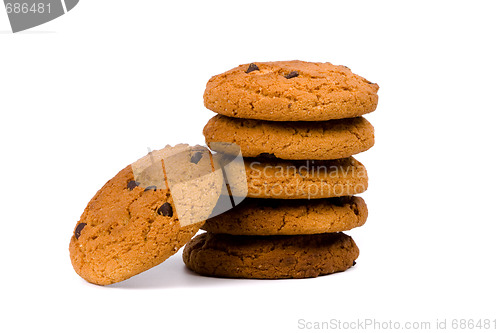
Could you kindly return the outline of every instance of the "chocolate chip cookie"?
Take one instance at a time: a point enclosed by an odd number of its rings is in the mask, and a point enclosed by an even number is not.
[[[191,240],[185,247],[183,253],[183,260],[187,267],[193,271],[202,275],[220,277],[266,279],[303,278],[315,277],[336,272],[344,271],[353,265],[359,254],[359,250],[352,238],[342,233],[336,233],[309,235],[281,236],[238,236],[222,234],[204,233]]]
[[[87,281],[99,285],[106,285],[124,280],[159,264],[179,250],[197,232],[204,221],[195,221],[196,223],[181,223],[180,216],[175,204],[168,180],[162,176],[161,167],[156,169],[157,164],[146,165],[149,155],[137,162],[126,167],[104,185],[89,202],[75,228],[71,238],[69,248],[71,261],[76,272]],[[188,145],[180,145],[175,147],[168,146],[161,150],[150,154],[155,158],[168,156],[173,159],[166,162],[178,165],[179,172],[184,173],[191,169],[204,174],[211,160],[208,150],[202,147],[197,147],[188,161],[180,161],[178,157],[189,158],[184,154],[178,154]],[[204,186],[199,192],[191,191],[193,201],[214,207],[223,182],[217,172],[205,177],[203,184],[196,183],[197,187]],[[209,194],[204,196],[200,194],[205,192]]]
[[[209,120],[203,131],[207,145],[214,150],[218,148],[211,143],[216,142],[234,143],[240,146],[242,155],[246,157],[256,157],[262,154],[272,155],[278,158],[294,160],[308,159],[325,160],[344,158],[367,150],[374,145],[374,128],[364,117],[318,122],[278,122],[231,118],[224,116],[218,115]]]
[[[353,73],[346,66],[337,66],[327,63],[296,61],[258,62],[241,65],[226,72],[213,77],[208,81],[204,95],[204,103],[207,108],[217,113],[231,117],[277,121],[323,121],[327,120],[357,117],[375,110],[378,102],[378,93],[379,86]]]
[[[338,198],[305,200],[255,199],[247,198],[233,209],[215,217],[208,219],[202,228],[208,232],[238,235],[293,235],[308,234],[331,233],[345,231],[361,226],[366,222],[368,214],[367,206],[361,197],[339,197]]]

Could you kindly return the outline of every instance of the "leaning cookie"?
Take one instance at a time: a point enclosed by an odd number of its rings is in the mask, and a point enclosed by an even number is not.
[[[336,66],[329,63],[315,63],[295,60],[295,61],[261,62],[241,65],[226,72],[212,77],[207,84],[204,96],[204,103],[207,108],[217,113],[231,117],[278,121],[321,121],[336,119],[357,117],[375,110],[378,102],[378,85],[352,73],[350,69],[344,66]]]
[[[287,236],[239,236],[220,234],[204,233],[196,237],[185,246],[183,253],[183,260],[187,267],[193,271],[202,275],[220,277],[266,279],[303,278],[309,278],[344,271],[353,265],[359,254],[359,250],[352,238],[342,233]]]
[[[235,208],[220,215],[208,219],[201,229],[214,233],[220,233],[236,235],[294,235],[307,234],[330,233],[345,231],[361,226],[366,222],[368,214],[367,206],[361,197],[340,197],[327,199],[303,200],[257,199],[247,198]]]
[[[367,150],[374,145],[374,128],[366,119],[362,117],[321,122],[277,122],[230,118],[225,116],[217,115],[208,121],[203,131],[207,145],[218,152],[222,146],[212,144],[216,142],[220,142],[237,144],[241,149],[242,157],[256,157],[262,154],[271,154],[278,158],[296,160],[307,159],[328,160],[348,157]]]
[[[212,164],[208,150],[202,147],[196,147],[191,158],[181,153],[186,151],[188,145],[178,145],[157,151],[122,170],[99,190],[86,207],[74,230],[69,247],[71,261],[76,272],[87,281],[99,285],[107,285],[127,279],[152,267],[159,264],[179,250],[197,232],[204,221],[193,222],[189,219],[180,220],[178,210],[175,205],[170,186],[164,177],[164,163],[145,163],[151,158],[171,157],[173,161],[168,160],[167,164],[173,162],[185,171],[192,170],[201,174]],[[214,206],[220,193],[221,179],[214,173],[204,178],[207,189],[205,196],[197,198],[193,194],[193,201],[203,202],[208,206]],[[188,161],[180,161],[179,158],[184,156]]]

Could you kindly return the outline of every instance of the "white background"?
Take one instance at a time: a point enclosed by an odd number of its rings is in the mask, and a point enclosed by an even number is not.
[[[371,319],[382,321],[434,321],[455,318],[496,319],[500,329],[498,272],[499,230],[498,204],[500,179],[498,173],[500,69],[498,2],[490,1],[351,1],[198,1],[82,1],[65,16],[23,33],[11,34],[5,10],[0,10],[1,216],[0,239],[1,295],[0,332],[170,332],[175,331],[298,332],[298,320],[315,321]],[[180,252],[160,266],[127,281],[106,288],[88,284],[73,272],[67,247],[76,222],[93,194],[128,163],[166,144],[203,143],[202,128],[213,113],[203,108],[202,94],[208,78],[242,63],[294,59],[330,62],[349,66],[353,71],[380,85],[378,110],[367,117],[376,129],[376,147],[356,157],[369,169],[370,189],[363,195],[371,212],[366,226],[350,232],[361,249],[358,265],[344,273],[307,280],[263,281],[219,279],[195,276],[184,268]]]

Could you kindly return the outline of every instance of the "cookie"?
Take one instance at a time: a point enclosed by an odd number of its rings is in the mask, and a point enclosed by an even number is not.
[[[331,233],[349,230],[363,225],[367,221],[368,212],[367,207],[363,199],[359,197],[340,197],[340,198],[305,200],[289,200],[257,199],[247,198],[232,210],[207,220],[201,229],[214,233],[221,233],[235,235],[293,235],[308,234]]]
[[[286,160],[266,158],[245,158],[246,181],[241,182],[233,181],[231,187],[232,195],[236,197],[266,198],[279,199],[312,199],[348,196],[359,194],[367,190],[368,186],[368,176],[365,167],[353,157],[342,159],[324,161],[320,160]]]
[[[242,155],[246,157],[256,157],[262,154],[269,154],[282,159],[290,159],[294,160],[309,159],[326,160],[344,158],[367,150],[374,145],[374,128],[366,119],[362,117],[321,122],[277,122],[230,118],[225,116],[217,115],[208,121],[203,131],[207,145],[213,149],[219,149],[212,142],[234,143],[240,146]]]
[[[124,280],[159,264],[179,250],[197,232],[204,221],[183,224],[174,201],[179,200],[173,196],[170,187],[170,182],[166,182],[164,177],[158,175],[157,163],[144,163],[147,159],[155,157],[157,162],[160,157],[165,158],[165,165],[172,163],[178,166],[179,173],[185,173],[189,170],[195,174],[204,174],[212,162],[207,149],[198,146],[190,158],[181,153],[186,150],[187,145],[179,145],[175,147],[169,147],[156,151],[135,163],[126,167],[104,185],[89,202],[75,228],[71,238],[69,248],[71,261],[76,272],[87,281],[99,285],[106,285]],[[213,207],[217,201],[222,181],[216,172],[204,178],[205,190],[191,190],[192,201]],[[186,162],[179,158],[189,158]],[[187,188],[193,189],[188,183]],[[202,212],[207,207],[201,207]],[[183,221],[192,222],[188,219]]]
[[[187,267],[193,271],[202,275],[219,277],[264,279],[307,278],[344,271],[353,265],[359,254],[359,250],[352,238],[342,233],[318,234],[312,235],[278,236],[238,236],[222,234],[204,233],[191,240],[185,247],[183,253],[183,260]]]
[[[277,121],[323,121],[327,120],[357,117],[375,110],[378,102],[378,85],[352,73],[350,69],[344,66],[336,66],[329,63],[317,63],[296,61],[262,62],[241,65],[226,72],[212,77],[207,84],[204,96],[204,103],[207,108],[217,113],[231,117]]]

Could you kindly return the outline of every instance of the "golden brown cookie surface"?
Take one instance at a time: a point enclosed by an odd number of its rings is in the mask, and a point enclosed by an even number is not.
[[[338,198],[303,200],[257,199],[247,198],[234,209],[207,220],[201,229],[214,233],[220,233],[236,235],[294,235],[307,234],[330,233],[345,231],[361,226],[366,222],[368,214],[367,206],[361,197],[340,197]]]
[[[340,233],[286,236],[239,236],[220,234],[204,233],[191,240],[184,248],[183,257],[184,262],[188,268],[202,275],[221,277],[267,279],[300,278],[309,278],[346,270],[353,265],[359,254],[359,250],[350,236]]]
[[[344,158],[367,150],[374,145],[374,128],[366,119],[362,117],[321,122],[277,122],[230,118],[225,116],[218,115],[209,120],[203,131],[207,145],[212,148],[211,142],[220,142],[233,143],[240,146],[242,155],[246,157],[256,157],[262,154],[271,154],[278,158],[294,160],[309,159],[326,160]]]
[[[344,66],[336,66],[329,63],[320,63],[296,61],[259,62],[241,65],[226,72],[212,77],[207,84],[204,96],[204,103],[207,108],[217,113],[232,117],[254,119],[278,121],[319,121],[357,117],[375,110],[378,102],[378,85],[352,73],[350,69]]]

